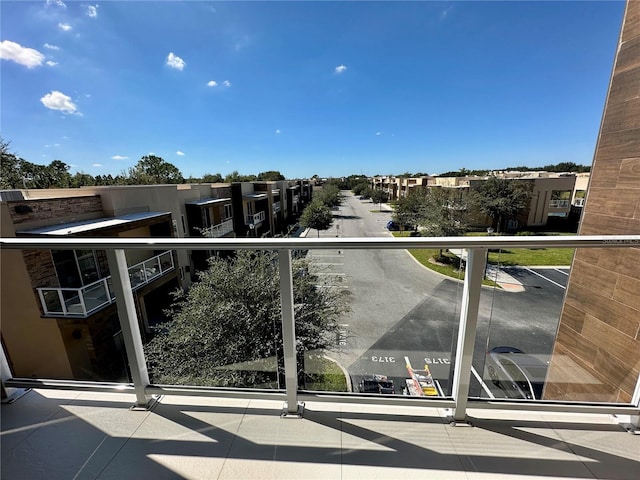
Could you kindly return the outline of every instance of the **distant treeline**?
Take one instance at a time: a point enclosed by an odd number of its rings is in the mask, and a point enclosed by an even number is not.
[[[543,171],[560,173],[561,172],[566,172],[583,173],[590,172],[592,166],[583,165],[579,165],[572,162],[561,162],[554,165],[548,165],[541,167],[532,167],[522,166],[508,167],[500,169],[488,170],[468,170],[464,168],[457,171],[445,172],[437,175],[444,177],[486,176],[493,171]]]
[[[83,172],[69,173],[70,166],[60,160],[54,160],[47,165],[36,164],[17,156],[9,151],[9,143],[0,138],[0,189],[16,189],[25,188],[36,189],[59,188],[73,188],[86,186],[172,184],[191,183],[227,183],[249,181],[282,180],[286,178],[278,171],[268,171],[253,175],[243,175],[235,171],[230,173],[223,177],[220,173],[211,174],[207,173],[200,177],[189,176],[185,178],[176,166],[155,155],[143,156],[135,166],[114,176],[110,174],[93,176]]]

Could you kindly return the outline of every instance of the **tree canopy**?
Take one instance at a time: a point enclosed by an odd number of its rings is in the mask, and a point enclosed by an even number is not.
[[[258,173],[257,180],[262,181],[276,181],[285,180],[285,177],[278,171],[268,171],[264,172]]]
[[[321,202],[319,201],[314,201],[305,207],[299,219],[300,224],[305,228],[312,228],[317,230],[318,238],[319,236],[319,231],[329,229],[333,221],[333,216],[330,208]]]
[[[336,185],[332,184],[326,184],[321,187],[323,188],[314,189],[313,197],[313,201],[321,203],[330,208],[338,206],[341,202],[341,198],[340,189]]]
[[[485,181],[480,182],[478,186],[469,193],[469,204],[476,208],[479,212],[493,219],[492,228],[495,224],[496,232],[500,232],[503,228],[503,224],[507,219],[515,217],[525,210],[529,205],[531,193],[531,184],[525,181],[511,180],[491,177]]]
[[[208,270],[199,273],[197,282],[193,284],[188,293],[178,296],[171,313],[172,320],[162,325],[145,349],[152,381],[158,383],[245,387],[273,387],[277,382],[276,372],[283,373],[283,353],[279,280],[276,253],[240,251],[232,258],[210,257]],[[335,344],[339,318],[346,310],[345,296],[330,289],[317,288],[318,278],[309,272],[307,263],[303,260],[293,260],[293,275],[297,358],[299,373],[304,371],[304,352],[328,348]]]
[[[129,170],[130,183],[139,185],[160,184],[179,184],[185,181],[179,169],[174,165],[155,155],[146,155],[141,158],[136,165]]]
[[[369,192],[369,196],[371,199],[373,203],[375,203],[379,204],[380,209],[381,207],[381,203],[386,202],[388,199],[388,194],[382,190],[380,189],[374,189]]]
[[[466,229],[468,213],[466,206],[463,200],[455,196],[456,192],[451,192],[446,189],[432,188],[434,189],[419,189],[400,199],[397,204],[393,216],[393,220],[400,225],[414,225],[420,228],[422,235],[429,236],[458,236]]]

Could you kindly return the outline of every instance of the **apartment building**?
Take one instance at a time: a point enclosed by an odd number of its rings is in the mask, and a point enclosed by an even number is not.
[[[496,177],[526,183],[531,192],[530,207],[517,218],[509,219],[506,226],[508,230],[531,227],[540,227],[561,228],[568,224],[577,225],[584,200],[589,174],[538,172],[498,171],[493,173]],[[446,188],[457,196],[462,198],[483,183],[488,177],[473,176],[455,177],[443,177],[435,176],[412,178],[388,176],[390,177],[374,177],[371,181],[372,188],[384,190],[389,196],[390,201],[396,201],[419,189],[430,188]],[[491,218],[476,218],[476,227],[491,227]]]
[[[282,181],[233,184],[203,184],[91,187],[75,189],[25,190],[2,192],[2,237],[182,237],[206,235],[214,238],[244,236],[251,230],[258,236],[271,236],[285,231],[287,224],[301,209],[300,194],[301,185]],[[13,371],[18,376],[126,381],[126,364],[106,254],[100,250],[38,250],[19,252],[2,250],[2,336]],[[154,325],[166,319],[164,311],[171,303],[170,292],[190,285],[199,269],[206,269],[208,257],[215,252],[178,250],[173,252],[131,250],[126,252],[130,278],[143,336]],[[246,192],[239,199],[234,197],[234,191]]]

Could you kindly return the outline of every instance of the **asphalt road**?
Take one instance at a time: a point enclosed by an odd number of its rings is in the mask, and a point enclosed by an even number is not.
[[[383,374],[393,379],[398,393],[407,375],[404,357],[408,357],[414,368],[422,368],[426,363],[446,394],[450,396],[463,282],[445,277],[420,265],[404,250],[311,250],[308,255],[323,284],[329,288],[339,288],[348,292],[351,311],[344,319],[343,331],[331,355],[349,371],[355,388],[362,377],[374,374]],[[484,364],[487,350],[500,345],[514,346],[539,357],[546,362],[552,351],[569,269],[537,268],[507,268],[525,287],[525,292],[516,293],[485,287],[482,291],[473,365],[474,371],[469,395],[504,397],[503,393],[490,382]],[[334,212],[335,222],[331,229],[320,232],[320,237],[377,237],[390,235],[385,226],[390,217],[388,212],[378,212],[378,206],[358,199],[348,192],[344,192],[344,203]]]

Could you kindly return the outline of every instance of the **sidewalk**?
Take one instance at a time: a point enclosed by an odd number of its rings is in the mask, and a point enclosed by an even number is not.
[[[486,272],[486,278],[494,281],[504,290],[512,292],[523,292],[525,289],[521,282],[500,268],[495,265],[487,264],[485,272]],[[467,251],[464,249],[449,249],[449,251],[466,262],[467,256]]]

